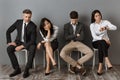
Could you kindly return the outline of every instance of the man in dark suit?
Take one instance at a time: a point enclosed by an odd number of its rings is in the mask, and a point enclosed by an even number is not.
[[[16,76],[16,75],[21,73],[21,70],[19,66],[18,61],[14,52],[17,51],[19,51],[25,48],[26,49],[29,51],[28,60],[28,62],[27,62],[23,76],[25,78],[29,76],[30,75],[29,73],[29,69],[31,68],[33,61],[34,55],[35,57],[36,43],[36,26],[31,20],[32,13],[31,10],[27,9],[26,8],[23,12],[23,19],[19,20],[17,20],[14,24],[9,27],[6,33],[8,47],[7,48],[8,55],[11,61],[12,65],[13,69],[14,67],[14,72],[9,75],[11,77]],[[12,41],[11,38],[11,33],[15,30],[17,30],[17,35],[15,41]]]
[[[72,11],[70,14],[70,21],[72,21],[64,25],[64,34],[66,42],[66,44],[61,51],[60,55],[63,59],[64,60],[71,65],[70,68],[70,72],[72,73],[76,73],[78,71],[82,74],[80,75],[84,75],[86,72],[86,70],[84,68],[83,69],[81,65],[87,61],[93,56],[93,52],[89,47],[82,43],[82,42],[84,39],[84,29],[85,25],[79,22],[78,21],[78,13],[76,11]],[[69,56],[69,54],[75,49],[76,49],[81,52],[85,54],[86,55],[82,57],[76,61]]]

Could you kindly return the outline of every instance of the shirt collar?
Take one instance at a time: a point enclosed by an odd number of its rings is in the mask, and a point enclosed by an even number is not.
[[[76,26],[78,23],[78,22],[74,25]],[[70,23],[72,25],[73,25],[71,21]]]
[[[96,23],[95,21],[95,24],[101,24],[103,20],[101,20],[100,23]]]
[[[23,25],[25,23],[27,26],[29,22],[27,22],[23,21]]]

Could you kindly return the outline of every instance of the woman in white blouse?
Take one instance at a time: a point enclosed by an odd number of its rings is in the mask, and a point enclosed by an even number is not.
[[[99,58],[99,64],[97,72],[98,75],[100,75],[104,72],[102,71],[103,63],[103,59],[105,59],[105,63],[107,64],[109,70],[110,69],[112,68],[112,65],[108,57],[108,49],[111,44],[111,43],[108,36],[107,31],[110,30],[115,30],[118,28],[116,26],[112,24],[107,20],[102,20],[102,15],[100,11],[99,10],[95,10],[92,12],[91,21],[90,28],[93,39],[92,46],[93,44],[93,47],[98,49],[99,55],[98,54]]]
[[[58,48],[57,36],[58,32],[58,27],[53,25],[50,20],[46,18],[42,18],[40,24],[40,28],[39,32],[42,38],[41,42],[40,40],[37,46],[38,50],[42,44],[43,45],[45,49],[46,55],[46,61],[47,63],[46,68],[45,75],[49,75],[50,73],[50,61],[51,61],[53,66],[56,67],[56,63],[53,57],[53,51]]]

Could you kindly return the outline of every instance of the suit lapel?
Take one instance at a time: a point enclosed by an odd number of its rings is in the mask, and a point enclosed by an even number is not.
[[[20,21],[19,30],[21,34],[20,35],[21,37],[22,34],[22,28],[23,20]]]
[[[69,30],[70,28],[70,33],[73,34],[73,28],[71,24],[69,24],[70,26]]]
[[[75,34],[77,34],[77,32],[79,29],[79,27],[77,23],[76,28]]]
[[[79,21],[77,25],[76,24],[76,29],[75,33],[76,35],[79,31],[80,33],[80,29],[81,27],[79,25]]]
[[[30,21],[26,27],[26,30],[29,28],[31,21]]]

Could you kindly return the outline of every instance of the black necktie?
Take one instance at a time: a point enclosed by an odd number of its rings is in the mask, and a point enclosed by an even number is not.
[[[24,38],[23,36],[24,39],[25,44],[26,42],[26,23],[24,23]]]

